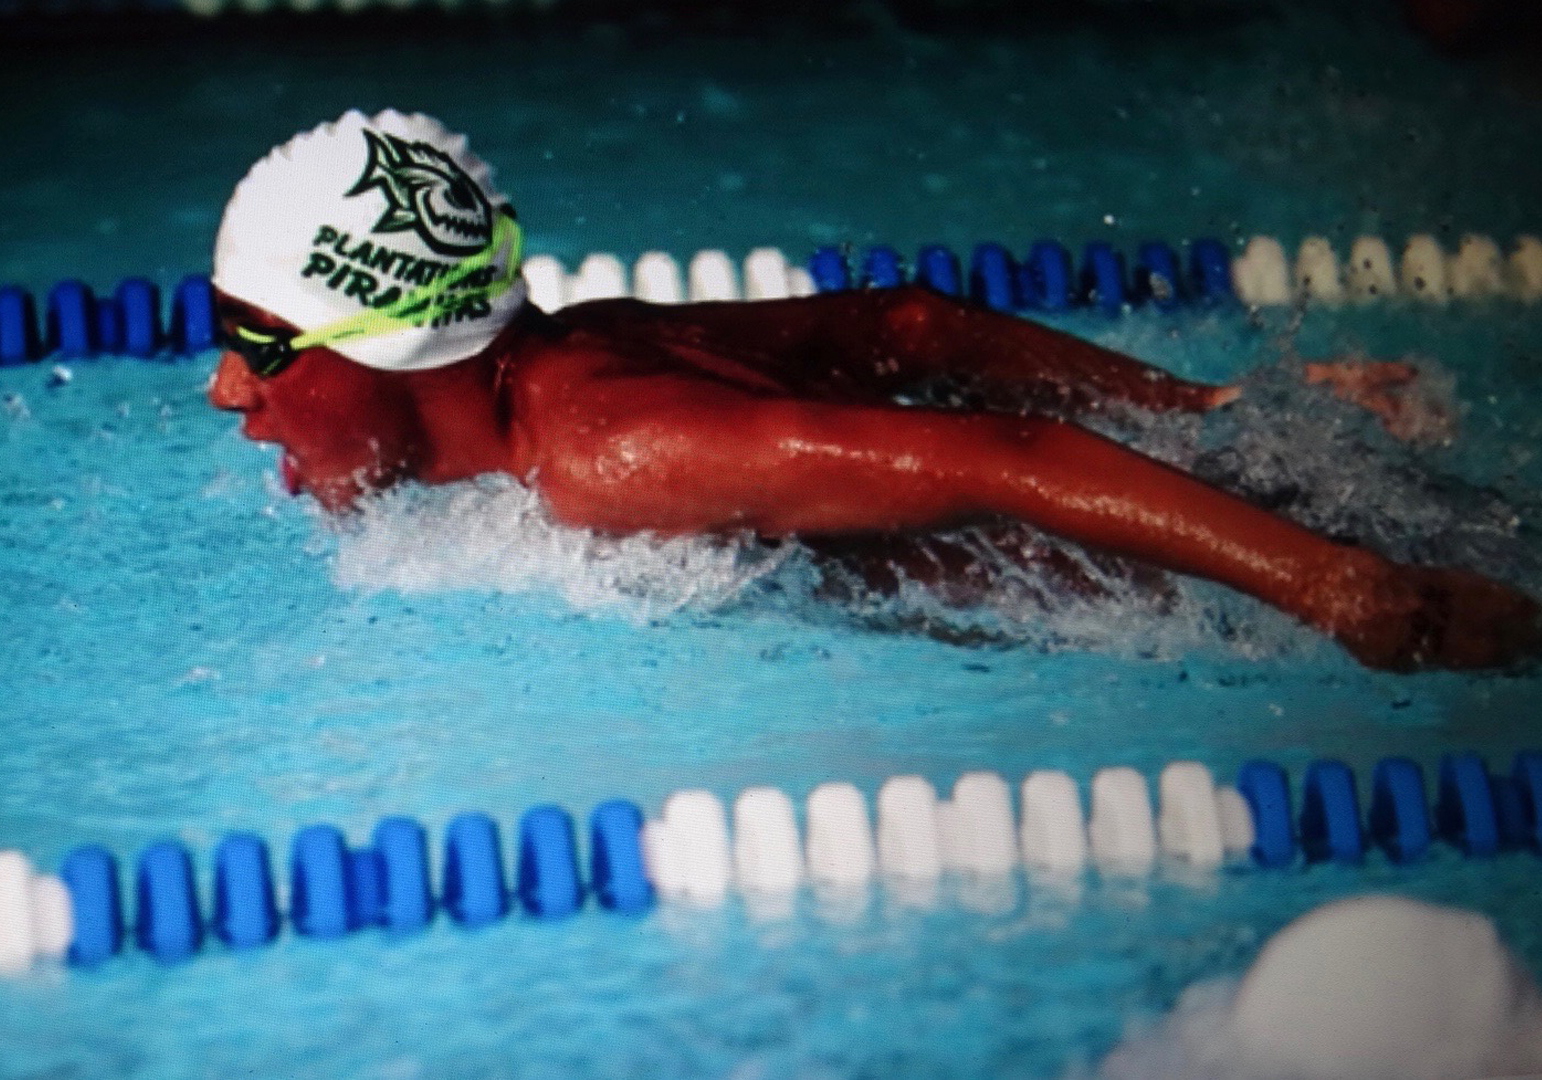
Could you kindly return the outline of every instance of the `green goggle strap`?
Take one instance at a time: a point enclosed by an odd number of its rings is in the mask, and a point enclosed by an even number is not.
[[[366,310],[295,337],[288,343],[295,351],[331,344],[343,340],[377,336],[403,329],[420,327],[431,319],[434,301],[458,286],[472,275],[491,265],[499,251],[507,245],[511,251],[502,275],[476,291],[489,300],[508,292],[517,277],[522,258],[523,232],[510,210],[505,206],[497,219],[488,246],[454,266],[439,280],[415,289],[382,308]]]

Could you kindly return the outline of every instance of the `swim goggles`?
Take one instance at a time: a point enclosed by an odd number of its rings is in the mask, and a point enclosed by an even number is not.
[[[502,206],[487,247],[456,264],[437,281],[415,289],[383,307],[365,310],[309,332],[237,325],[226,331],[222,325],[217,337],[220,346],[239,355],[257,378],[272,378],[290,366],[302,351],[348,340],[378,336],[408,328],[419,328],[429,323],[440,310],[476,297],[492,300],[507,291],[517,279],[522,257],[523,233],[510,207]],[[499,252],[508,247],[508,258],[500,274],[484,285],[460,288],[469,278],[492,265]],[[445,299],[452,291],[458,293],[451,301]]]
[[[254,375],[261,379],[271,378],[284,370],[297,358],[299,350],[292,344],[298,332],[260,329],[238,325],[227,331],[222,326],[217,335],[217,343],[224,350],[233,352],[240,356]]]

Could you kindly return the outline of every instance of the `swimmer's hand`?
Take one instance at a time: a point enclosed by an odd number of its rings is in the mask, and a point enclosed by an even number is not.
[[[1402,566],[1365,552],[1317,579],[1313,621],[1368,667],[1405,672],[1426,669],[1468,670],[1514,668],[1542,658],[1542,606],[1525,594],[1475,573],[1456,569]]]
[[[1424,444],[1448,444],[1455,435],[1455,422],[1449,403],[1441,400],[1419,381],[1419,370],[1409,363],[1351,360],[1334,362],[1315,362],[1304,364],[1304,376],[1307,383],[1327,386],[1337,397],[1360,407],[1375,415],[1390,434],[1403,441]]]

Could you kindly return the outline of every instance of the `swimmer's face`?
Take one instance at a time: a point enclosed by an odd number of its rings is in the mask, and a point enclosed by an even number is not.
[[[370,369],[323,348],[303,349],[293,362],[272,377],[259,377],[239,354],[225,351],[208,390],[214,406],[243,414],[242,433],[253,439],[282,447],[281,472],[289,492],[310,491],[329,511],[350,508],[363,493],[414,476],[424,452],[423,431],[404,376]],[[221,327],[228,336],[239,327],[282,331],[294,328],[260,310],[220,296],[218,305]]]

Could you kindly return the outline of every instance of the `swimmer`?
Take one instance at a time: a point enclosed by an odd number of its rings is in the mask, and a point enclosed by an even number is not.
[[[407,479],[434,485],[502,471],[535,489],[558,521],[603,532],[671,535],[750,531],[765,537],[890,539],[968,524],[1026,524],[1096,550],[1220,582],[1272,604],[1334,638],[1366,665],[1388,669],[1496,667],[1530,655],[1538,647],[1538,604],[1506,586],[1462,570],[1401,565],[1364,548],[1332,541],[1077,425],[1073,417],[1104,409],[1205,412],[1237,399],[1239,388],[1195,383],[1023,319],[999,314],[914,287],[771,301],[653,305],[624,298],[579,304],[548,315],[528,301],[520,273],[521,229],[485,165],[439,123],[421,115],[349,113],[272,151],[238,185],[218,230],[214,274],[224,352],[209,389],[215,406],[241,413],[246,436],[281,445],[284,484],[342,512],[366,493]],[[896,397],[940,382],[967,386],[983,403],[971,409],[904,406]],[[1378,371],[1336,387],[1378,408],[1397,372]]]

